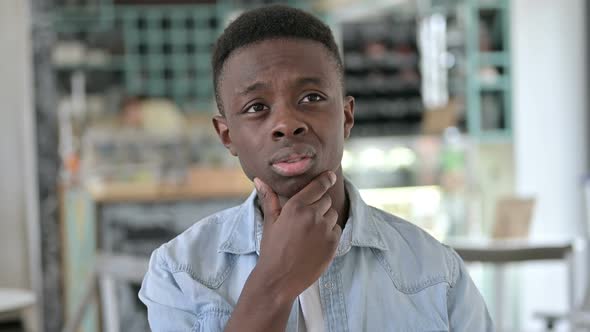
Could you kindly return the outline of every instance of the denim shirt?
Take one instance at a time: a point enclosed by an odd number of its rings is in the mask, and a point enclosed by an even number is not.
[[[413,224],[365,204],[354,186],[346,182],[350,206],[349,218],[342,233],[335,257],[318,281],[326,331],[467,331],[472,332],[493,331],[492,323],[483,299],[467,272],[463,262],[456,252],[440,243]],[[223,331],[248,277],[258,261],[263,221],[254,191],[243,204],[205,218],[174,239],[154,251],[139,294],[140,299],[147,306],[149,323],[153,331]],[[298,301],[294,301],[285,331],[298,331],[298,326],[304,324],[299,314]]]

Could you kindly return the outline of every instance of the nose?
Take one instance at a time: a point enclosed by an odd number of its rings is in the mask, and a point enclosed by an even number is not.
[[[308,127],[305,122],[301,121],[298,117],[297,111],[287,107],[279,110],[275,112],[274,126],[272,131],[272,135],[273,139],[278,140],[284,137],[292,137],[303,136],[308,132]]]

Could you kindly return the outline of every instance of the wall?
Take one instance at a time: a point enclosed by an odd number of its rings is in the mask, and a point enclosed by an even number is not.
[[[517,0],[511,2],[511,15],[514,89],[513,100],[514,113],[515,177],[516,191],[520,194],[537,196],[537,205],[531,231],[532,239],[565,238],[586,234],[586,227],[581,185],[583,175],[589,171],[587,163],[587,112],[586,55],[585,0]],[[522,330],[540,329],[540,321],[533,318],[533,311],[548,311],[563,312],[566,308],[566,271],[563,264],[529,264],[521,270],[521,304]]]
[[[26,1],[16,0],[1,0],[0,5],[0,43],[2,50],[0,65],[0,99],[2,103],[0,107],[0,264],[0,287],[19,287],[26,288],[30,286],[28,270],[26,223],[26,185],[24,177],[26,171],[24,165],[26,139],[24,135],[25,129],[24,114],[31,109],[31,91],[27,74],[30,73],[30,46],[28,9]]]

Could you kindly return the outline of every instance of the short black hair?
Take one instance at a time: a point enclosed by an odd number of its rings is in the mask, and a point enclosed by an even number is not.
[[[282,5],[271,5],[244,12],[228,25],[218,39],[214,47],[212,59],[214,92],[219,111],[223,114],[223,108],[219,94],[219,85],[224,63],[235,50],[265,40],[287,38],[312,40],[324,45],[336,64],[342,87],[344,90],[344,74],[342,60],[336,43],[329,27],[314,16],[302,10]]]

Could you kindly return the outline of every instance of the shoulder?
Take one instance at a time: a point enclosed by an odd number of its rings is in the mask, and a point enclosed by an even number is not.
[[[194,279],[210,288],[217,288],[224,281],[235,262],[235,255],[225,253],[218,251],[221,245],[236,226],[237,222],[241,219],[243,204],[219,212],[209,216],[197,222],[188,229],[170,241],[162,245],[155,251],[155,255],[170,273],[186,272]]]
[[[369,207],[371,215],[379,232],[383,238],[387,250],[376,251],[377,256],[393,278],[397,288],[401,291],[408,293],[414,293],[438,283],[447,283],[451,288],[455,284],[459,270],[462,261],[453,249],[441,243],[416,225],[379,209]]]

